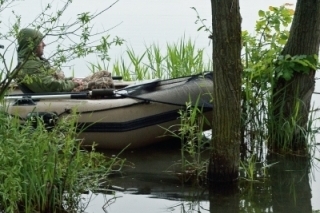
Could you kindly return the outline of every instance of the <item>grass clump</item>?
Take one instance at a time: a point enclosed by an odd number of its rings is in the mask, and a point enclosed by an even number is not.
[[[75,116],[65,117],[58,120],[57,124],[49,129],[40,118],[34,118],[33,120],[27,121],[22,125],[19,119],[9,116],[4,113],[0,113],[0,181],[0,212],[81,212],[80,206],[81,200],[80,195],[88,191],[92,191],[99,188],[100,183],[105,181],[107,176],[112,170],[112,166],[115,161],[111,159],[107,161],[103,154],[95,152],[94,149],[86,150],[81,147],[81,142],[76,138],[76,134]]]

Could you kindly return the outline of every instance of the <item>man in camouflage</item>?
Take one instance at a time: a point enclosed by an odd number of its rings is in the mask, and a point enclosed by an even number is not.
[[[32,92],[36,93],[41,92],[74,92],[97,88],[112,88],[114,87],[111,75],[108,71],[100,71],[83,79],[71,78],[65,78],[64,73],[54,68],[50,65],[49,61],[42,57],[45,45],[43,41],[43,35],[39,31],[29,28],[25,28],[20,31],[18,35],[18,63],[23,65],[16,78],[17,83],[26,87]]]

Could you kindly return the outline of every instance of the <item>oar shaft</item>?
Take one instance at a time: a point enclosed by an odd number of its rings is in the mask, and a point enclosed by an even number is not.
[[[87,94],[85,93],[80,93],[78,94],[70,94],[52,95],[31,95],[33,96],[28,95],[14,96],[7,96],[3,98],[6,100],[14,100],[26,98],[33,99],[82,99],[87,98]]]

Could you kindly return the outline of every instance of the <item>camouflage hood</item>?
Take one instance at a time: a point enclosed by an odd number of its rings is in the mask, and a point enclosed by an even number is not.
[[[20,79],[21,80],[22,79],[27,75],[43,73],[44,74],[51,74],[47,72],[50,70],[50,65],[48,61],[35,55],[35,51],[42,40],[43,39],[43,35],[38,31],[33,29],[27,28],[23,28],[19,33],[17,37],[18,45],[17,56],[18,54],[18,63],[24,63],[24,65],[22,69],[16,77]]]
[[[42,40],[43,39],[43,35],[38,31],[33,29],[27,28],[23,28],[19,33],[17,38],[18,44],[18,57],[19,61],[23,59],[26,59],[32,53],[33,53]]]

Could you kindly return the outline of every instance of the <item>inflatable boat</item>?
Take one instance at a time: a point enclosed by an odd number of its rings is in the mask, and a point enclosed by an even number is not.
[[[212,114],[211,94],[213,89],[212,72],[195,75],[178,78],[164,80],[154,79],[125,85],[124,82],[115,83],[116,89],[99,89],[88,91],[73,93],[25,93],[6,95],[5,100],[8,114],[17,115],[21,118],[26,119],[32,115],[36,114],[51,119],[50,116],[56,115],[57,117],[66,116],[74,109],[79,115],[77,121],[77,125],[79,129],[79,138],[82,139],[84,144],[89,144],[96,143],[98,148],[107,149],[139,148],[162,141],[167,141],[171,136],[166,134],[166,130],[180,124],[179,114],[179,110],[184,109],[188,101],[202,109],[202,115],[211,122]],[[202,129],[207,130],[211,128],[208,121]]]

